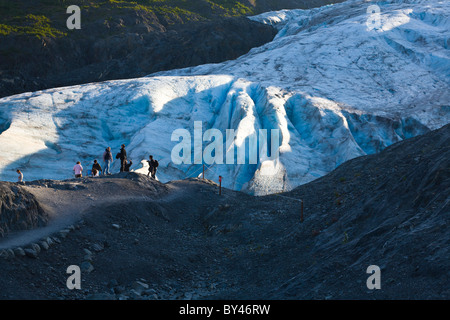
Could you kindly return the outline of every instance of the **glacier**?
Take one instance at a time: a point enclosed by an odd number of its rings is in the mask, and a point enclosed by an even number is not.
[[[234,60],[157,73],[137,79],[107,81],[20,94],[0,99],[0,180],[17,180],[16,169],[20,168],[26,181],[38,179],[67,179],[73,177],[72,169],[77,160],[86,168],[91,168],[94,159],[101,160],[104,149],[110,145],[114,156],[124,142],[134,171],[147,174],[147,158],[151,154],[160,162],[156,178],[162,182],[201,176],[202,164],[174,164],[170,154],[178,141],[172,141],[172,133],[179,128],[194,132],[194,121],[201,121],[204,130],[213,128],[225,133],[227,129],[235,129],[235,146],[246,142],[251,135],[261,129],[280,130],[279,155],[273,175],[262,174],[263,164],[214,164],[206,166],[206,178],[216,181],[222,175],[224,187],[259,195],[285,191],[323,176],[347,160],[363,155],[377,153],[393,143],[436,129],[450,122],[450,1],[374,1],[350,0],[345,2],[308,10],[281,10],[248,18],[274,26],[278,31],[274,40]],[[367,8],[375,4],[380,7],[380,27],[372,30],[367,22],[370,17]],[[120,164],[115,160],[112,167],[117,173]]]

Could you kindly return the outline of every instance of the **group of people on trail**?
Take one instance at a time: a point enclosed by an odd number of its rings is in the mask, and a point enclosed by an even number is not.
[[[97,160],[95,159],[92,167],[91,174],[94,177],[101,175],[111,175],[110,169],[113,158],[111,148],[107,147],[103,154],[103,158],[104,166],[103,171]],[[128,161],[127,154],[124,143],[123,145],[122,143],[120,151],[116,155],[115,159],[120,159],[120,172],[128,172],[133,163],[132,160]],[[159,164],[157,160],[154,160],[151,154],[148,161],[149,165],[149,171],[147,176],[151,175],[152,178],[155,178],[157,168]],[[81,178],[82,176],[83,168],[79,160],[74,167],[73,170],[76,178]]]
[[[90,174],[90,176],[95,177],[102,175],[111,175],[110,169],[113,158],[111,151],[111,147],[107,147],[103,154],[103,160],[104,164],[103,171],[101,166],[97,160],[94,160]],[[125,145],[122,143],[120,151],[116,155],[116,159],[120,159],[120,172],[128,172],[133,163],[130,159],[130,161],[127,160],[127,153],[125,149]],[[156,177],[156,172],[159,165],[158,161],[154,159],[152,155],[150,155],[147,161],[149,166],[147,176],[151,176],[154,180]],[[73,169],[74,174],[76,178],[82,178],[84,169],[80,161],[77,161]],[[22,183],[24,182],[23,177],[23,173],[18,168],[16,171],[18,175],[18,181],[16,182]]]

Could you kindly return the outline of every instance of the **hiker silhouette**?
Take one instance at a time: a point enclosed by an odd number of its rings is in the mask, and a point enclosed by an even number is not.
[[[151,175],[152,178],[155,179],[156,175],[157,168],[159,165],[158,161],[153,159],[153,157],[151,154],[149,157],[149,160],[147,161],[149,165],[149,171],[147,175],[147,176]]]

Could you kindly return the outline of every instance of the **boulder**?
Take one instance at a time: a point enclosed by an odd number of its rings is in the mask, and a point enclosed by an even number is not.
[[[88,261],[84,261],[84,263],[83,261],[80,267],[81,271],[88,273],[91,273],[95,269],[93,265]]]
[[[26,255],[24,250],[20,247],[18,247],[13,250],[16,256],[22,256],[22,257]]]
[[[149,287],[147,284],[146,284],[140,281],[136,281],[132,284],[132,288],[141,294],[142,294],[142,292],[150,288]]]
[[[35,260],[38,256],[38,253],[33,249],[31,248],[28,248],[24,249],[24,251],[27,257],[34,258]]]

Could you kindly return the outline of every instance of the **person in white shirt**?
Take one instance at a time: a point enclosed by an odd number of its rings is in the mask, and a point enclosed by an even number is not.
[[[19,169],[15,171],[19,174],[18,178],[18,182],[21,183],[23,182],[23,174]]]
[[[75,174],[76,179],[77,178],[81,178],[82,176],[83,166],[82,168],[81,164],[79,160],[75,166],[74,166],[73,170]]]
[[[92,169],[92,177],[96,177],[100,176],[99,171],[96,169]]]

